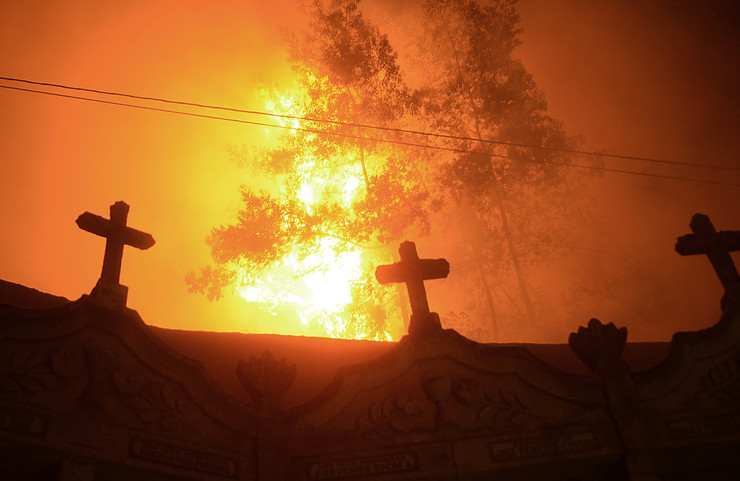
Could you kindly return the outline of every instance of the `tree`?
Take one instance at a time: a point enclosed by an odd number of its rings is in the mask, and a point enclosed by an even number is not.
[[[458,229],[469,239],[459,241],[469,252],[460,259],[470,270],[477,271],[474,284],[487,302],[494,332],[497,326],[490,281],[512,274],[519,292],[519,303],[507,292],[507,297],[530,325],[536,324],[536,315],[525,273],[526,265],[546,260],[553,250],[540,247],[561,244],[568,230],[572,213],[569,184],[581,180],[571,174],[567,180],[562,171],[562,164],[577,142],[566,135],[561,125],[546,113],[547,106],[532,77],[513,55],[520,31],[514,0],[491,1],[484,7],[472,0],[429,0],[425,3],[426,25],[424,65],[430,70],[424,98],[424,113],[430,122],[430,128],[461,138],[453,140],[452,145],[459,151],[475,150],[450,156],[442,165],[441,182],[457,212],[470,211],[468,216],[455,215],[454,219],[465,219],[465,225]],[[486,139],[500,139],[504,142],[481,142]],[[523,146],[541,146],[535,149]]]
[[[398,302],[372,288],[374,281],[369,256],[361,254],[385,250],[387,261],[393,258],[387,244],[414,225],[421,232],[428,231],[429,197],[416,179],[417,169],[406,161],[406,153],[394,149],[385,143],[368,140],[358,141],[358,122],[386,126],[396,125],[413,103],[396,62],[396,55],[385,36],[366,21],[358,8],[358,1],[332,2],[327,10],[318,2],[312,7],[313,21],[309,33],[299,41],[294,41],[290,56],[293,68],[297,75],[297,87],[290,98],[272,92],[279,112],[312,120],[288,121],[285,127],[299,127],[284,131],[277,145],[247,158],[250,167],[277,179],[280,186],[279,195],[242,189],[243,206],[236,223],[214,229],[207,240],[216,264],[188,277],[190,289],[216,299],[229,285],[252,285],[271,267],[292,256],[302,262],[328,248],[331,252],[323,258],[354,252],[361,256],[355,259],[362,273],[349,286],[354,301],[331,315],[322,315],[310,320],[324,333],[353,337],[384,338],[392,331],[388,314]],[[304,276],[327,266],[303,264],[295,268],[294,275]],[[344,318],[340,332],[334,332],[340,318]]]
[[[310,260],[352,254],[360,273],[350,284],[352,303],[309,320],[326,333],[352,337],[387,338],[398,302],[387,290],[373,289],[372,268],[380,259],[392,260],[395,247],[404,235],[425,236],[435,221],[451,225],[448,238],[458,247],[460,272],[470,272],[471,308],[477,308],[477,298],[485,298],[491,320],[489,332],[496,334],[496,304],[500,302],[501,279],[511,274],[518,280],[519,302],[505,290],[512,305],[523,304],[522,314],[533,323],[534,309],[524,271],[527,263],[539,258],[522,246],[524,238],[533,245],[550,243],[553,225],[564,217],[567,185],[558,167],[564,156],[557,149],[574,146],[559,124],[546,115],[546,104],[520,62],[511,57],[517,42],[517,18],[512,1],[500,0],[483,7],[469,0],[436,0],[425,3],[425,34],[416,41],[422,47],[424,68],[430,70],[424,83],[411,89],[404,80],[397,55],[386,36],[366,19],[355,0],[332,0],[328,6],[317,0],[308,6],[312,21],[307,35],[294,41],[289,57],[297,77],[297,88],[290,97],[273,91],[277,111],[293,117],[284,121],[286,129],[276,146],[246,156],[248,166],[277,179],[278,194],[242,189],[243,207],[235,223],[214,229],[208,239],[215,265],[188,276],[190,289],[217,298],[228,286],[254,286],[268,271],[292,262],[294,276],[307,276],[326,267]],[[442,133],[441,150],[424,148],[413,128]],[[507,139],[493,144],[485,139]],[[534,150],[524,145],[543,146]]]

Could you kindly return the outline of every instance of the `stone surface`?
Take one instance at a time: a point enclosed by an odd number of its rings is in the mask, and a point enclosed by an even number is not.
[[[165,474],[184,476],[214,475],[234,479],[255,479],[255,446],[257,415],[253,409],[225,395],[212,381],[199,363],[177,353],[152,334],[133,310],[108,310],[84,295],[80,300],[49,309],[30,310],[6,305],[0,307],[0,441],[23,447],[25,468],[32,471],[41,465],[63,477],[75,476],[78,469],[98,477],[97,464],[103,469],[148,471],[166,480]],[[0,454],[0,473],[20,460]],[[132,473],[127,479],[144,479]]]
[[[413,335],[419,334],[421,335],[438,332],[441,328],[439,317],[436,313],[430,313],[424,284],[424,280],[446,278],[449,273],[449,263],[444,259],[419,259],[414,242],[405,241],[401,244],[399,250],[401,261],[391,265],[381,265],[376,268],[375,277],[382,284],[404,282],[407,287],[412,313],[409,325],[409,333]]]
[[[126,226],[129,207],[124,201],[119,201],[110,206],[110,218],[106,219],[97,215],[87,212],[80,215],[76,221],[77,225],[83,230],[106,238],[106,245],[101,275],[91,294],[93,299],[104,306],[116,309],[125,308],[128,288],[119,284],[123,250],[125,244],[140,249],[147,249],[154,245],[155,241],[151,235]]]
[[[249,394],[257,408],[269,411],[275,411],[279,409],[281,400],[286,391],[291,387],[296,375],[296,367],[295,363],[289,366],[284,358],[278,361],[273,358],[269,350],[265,350],[260,358],[250,357],[249,361],[240,360],[237,366],[237,375],[242,385]]]
[[[740,277],[729,252],[740,250],[740,231],[716,231],[708,216],[698,213],[692,217],[690,224],[693,233],[679,237],[675,245],[675,250],[681,255],[694,255],[703,254],[707,256],[721,283],[726,293],[725,300],[740,301]]]
[[[218,385],[234,397],[248,403],[253,401],[240,382],[234,368],[247,353],[262,353],[267,350],[277,359],[285,359],[287,363],[297,365],[297,374],[291,387],[287,390],[282,399],[282,407],[287,408],[295,407],[309,401],[329,384],[340,368],[368,362],[380,357],[392,349],[397,343],[261,334],[226,333],[174,330],[150,326],[150,330],[171,347],[191,358],[199,359]],[[567,344],[517,344],[541,360],[560,370],[583,376],[591,376],[591,370],[580,361]],[[666,342],[630,343],[625,344],[623,359],[632,371],[642,371],[657,365],[667,356],[670,345],[667,341]],[[490,348],[514,346],[510,344],[486,344]]]
[[[49,294],[18,284],[2,280],[0,280],[0,304],[11,304],[19,307],[34,308],[45,308],[56,307],[68,303],[69,299],[59,296]]]
[[[443,330],[420,295],[411,294],[417,328],[397,343],[335,343],[334,363],[319,365],[331,352],[314,339],[292,339],[306,350],[322,349],[308,357],[302,349],[238,349],[224,357],[224,343],[203,352],[207,362],[220,349],[242,398],[229,391],[223,378],[212,376],[203,364],[175,350],[160,338],[177,339],[171,331],[149,329],[134,311],[86,295],[76,301],[38,309],[0,304],[0,479],[203,480],[313,481],[317,480],[418,481],[511,479],[568,481],[740,479],[740,305],[728,301],[718,323],[705,330],[674,335],[666,356],[663,350],[638,372],[624,358],[630,351],[626,329],[593,319],[570,336],[571,358],[580,358],[591,374],[570,373],[557,367],[559,356],[542,346],[484,345],[467,339],[452,330]],[[313,386],[301,401],[286,402],[293,386],[300,386],[304,375]],[[412,275],[412,282],[423,292],[423,280],[442,272],[436,267]],[[705,236],[683,242],[682,251],[704,250]],[[725,268],[717,270],[729,292],[735,287]],[[343,357],[362,345],[363,354]],[[405,271],[396,278],[408,282]],[[235,339],[227,333],[219,342]],[[211,337],[201,332],[194,340]],[[312,379],[311,370],[323,371]]]
[[[740,446],[740,413],[738,409],[738,314],[730,308],[712,329],[674,336],[667,358],[665,344],[630,345],[617,328],[591,322],[598,347],[589,351],[608,367],[596,376],[572,368],[578,357],[564,346],[481,345],[446,329],[433,336],[408,336],[398,343],[377,343],[278,336],[180,332],[146,327],[132,310],[108,310],[85,297],[48,310],[0,306],[0,448],[0,473],[51,473],[72,472],[74,467],[101,479],[157,479],[368,480],[524,479],[599,480],[611,472],[613,479],[645,479],[643,466],[650,466],[664,479],[702,479],[697,473],[728,480],[740,470],[732,455]],[[631,382],[631,399],[641,411],[654,444],[631,444],[620,421],[619,407],[606,388],[606,378],[616,372]],[[242,374],[266,393],[284,394],[282,410],[259,409],[238,380],[238,360],[252,358],[262,375],[244,369]],[[638,371],[625,362],[637,353]],[[297,364],[295,383],[291,386],[292,364]],[[231,388],[223,381],[230,370]],[[583,374],[567,373],[557,365]],[[206,366],[192,360],[201,356]]]

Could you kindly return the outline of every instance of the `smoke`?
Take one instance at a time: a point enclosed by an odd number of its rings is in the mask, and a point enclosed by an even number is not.
[[[158,246],[144,254],[126,252],[122,281],[131,287],[129,303],[150,323],[169,327],[217,330],[273,330],[280,328],[246,312],[237,299],[219,307],[186,292],[184,273],[208,262],[208,250],[203,241],[210,228],[229,220],[237,210],[241,172],[230,166],[224,145],[266,141],[263,132],[215,123],[3,91],[0,182],[3,195],[0,277],[71,298],[89,291],[98,275],[103,245],[77,231],[72,221],[86,209],[103,215],[112,201],[123,199],[132,204],[131,225],[154,233]],[[568,134],[583,136],[585,149],[695,163],[737,167],[740,63],[739,8],[734,0],[695,1],[519,0],[523,42],[517,53],[547,99],[551,116],[562,121]],[[548,264],[526,266],[540,320],[538,327],[524,327],[507,295],[499,294],[499,317],[509,333],[499,338],[486,337],[479,320],[456,303],[456,264],[447,280],[429,282],[430,304],[447,324],[478,340],[565,342],[567,334],[593,317],[629,327],[630,340],[665,340],[675,331],[711,326],[718,319],[721,287],[704,256],[681,258],[672,249],[677,236],[687,233],[692,213],[707,213],[720,230],[740,229],[740,188],[605,172],[574,195],[584,215],[573,235],[579,243],[560,247]],[[299,10],[289,1],[276,2],[178,2],[42,2],[8,2],[0,19],[4,75],[239,107],[260,107],[256,93],[260,81],[276,85],[290,76],[279,26],[291,31],[304,24]],[[419,28],[416,2],[364,1],[363,8],[387,30],[404,63],[413,53],[404,34]],[[606,167],[645,173],[740,183],[738,173],[631,161],[603,160]],[[454,256],[444,244],[444,226],[435,226],[432,239],[417,242],[422,257]],[[410,84],[424,73],[408,71]]]
[[[740,167],[737,157],[739,143],[737,115],[740,99],[736,86],[740,80],[740,37],[738,28],[739,6],[731,1],[689,2],[609,2],[605,1],[545,2],[524,0],[518,3],[524,29],[520,56],[548,99],[551,114],[562,121],[570,134],[584,136],[586,149],[707,165]],[[708,327],[718,319],[721,288],[706,258],[682,258],[672,250],[676,237],[688,232],[688,223],[693,212],[707,213],[720,231],[740,228],[740,217],[736,210],[740,196],[740,188],[607,172],[580,196],[590,215],[581,232],[585,245],[598,252],[579,254],[564,264],[551,281],[583,286],[575,294],[563,299],[558,338],[593,316],[629,327],[631,340],[666,340],[675,331]],[[740,183],[739,173],[714,169],[682,167],[638,161],[605,160],[605,167],[653,174]]]
[[[518,7],[523,30],[518,55],[548,100],[550,114],[563,123],[568,134],[582,137],[585,150],[697,164],[740,167],[737,157],[740,139],[737,133],[740,98],[736,86],[740,80],[739,6],[733,1],[692,2],[656,0],[639,2],[519,0]],[[594,317],[628,327],[631,340],[668,340],[674,331],[700,329],[714,324],[720,313],[721,287],[705,256],[682,258],[672,249],[677,237],[689,232],[688,223],[694,212],[708,213],[718,230],[740,229],[740,217],[735,210],[740,198],[740,188],[664,177],[673,177],[740,184],[740,174],[732,171],[632,160],[601,158],[604,168],[630,171],[640,175],[602,171],[573,196],[582,215],[575,223],[574,242],[554,250],[549,261],[527,267],[527,276],[538,311],[538,323],[528,326],[518,311],[515,286],[498,286],[498,336],[493,337],[486,324],[489,315],[483,307],[463,315],[467,306],[458,305],[463,287],[456,283],[454,262],[448,280],[429,284],[431,308],[438,310],[447,324],[478,340],[564,342],[568,334]],[[394,46],[399,46],[401,63],[413,57],[405,32],[417,29],[418,4],[373,2],[365,7],[388,32]],[[446,249],[444,240],[429,239],[423,255],[435,257]],[[572,162],[585,163],[589,159],[576,155]],[[435,232],[444,237],[444,226],[435,226]],[[413,84],[418,72],[406,71]]]

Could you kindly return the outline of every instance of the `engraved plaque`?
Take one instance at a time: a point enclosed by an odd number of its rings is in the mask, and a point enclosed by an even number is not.
[[[374,456],[360,457],[337,460],[331,460],[314,463],[308,466],[308,478],[314,480],[324,480],[375,476],[416,471],[420,468],[416,453],[404,453],[386,454]]]
[[[46,420],[37,414],[21,410],[4,407],[0,408],[0,430],[29,435],[43,437],[46,429]]]
[[[217,475],[237,479],[238,475],[238,460],[211,453],[164,443],[155,440],[133,437],[130,443],[130,457],[181,468],[188,470]]]
[[[600,446],[594,432],[586,432],[559,434],[555,436],[545,436],[522,438],[496,442],[491,444],[492,456],[494,461],[504,461],[551,456],[553,455],[587,451],[596,449]]]
[[[689,418],[681,420],[668,421],[667,427],[672,438],[676,439],[697,438],[719,435],[734,432],[740,432],[740,413],[732,413],[730,414],[724,414]]]

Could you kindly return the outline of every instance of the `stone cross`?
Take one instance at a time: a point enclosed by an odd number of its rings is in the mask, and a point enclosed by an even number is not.
[[[106,238],[106,245],[101,276],[93,292],[96,296],[109,298],[105,302],[110,301],[111,306],[120,307],[122,301],[124,307],[127,291],[126,286],[120,286],[120,272],[124,245],[129,245],[143,250],[151,247],[155,242],[151,235],[126,226],[129,206],[121,200],[110,206],[110,219],[106,219],[100,216],[87,212],[80,215],[76,222],[81,229]]]
[[[375,276],[379,283],[384,284],[396,282],[405,282],[407,287],[413,316],[419,318],[430,314],[423,280],[446,278],[449,272],[449,263],[444,259],[419,259],[414,242],[405,241],[401,244],[399,250],[401,261],[391,265],[381,265],[376,268]]]
[[[681,255],[690,255],[703,254],[707,255],[725,290],[729,291],[731,286],[737,286],[740,281],[740,277],[729,253],[740,250],[740,231],[716,231],[708,216],[697,213],[692,218],[690,225],[693,234],[688,234],[678,238],[675,247],[676,251]]]

